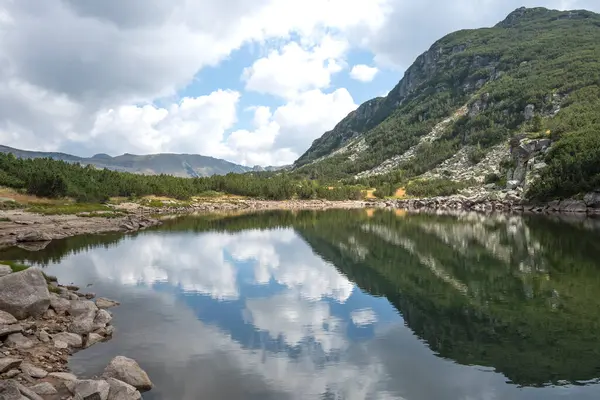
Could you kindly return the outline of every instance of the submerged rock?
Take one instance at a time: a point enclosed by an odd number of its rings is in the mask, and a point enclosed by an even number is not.
[[[113,307],[120,305],[120,303],[116,301],[101,297],[96,299],[96,306],[101,309],[105,309]]]
[[[122,356],[117,356],[111,361],[104,371],[103,376],[105,378],[114,378],[130,385],[141,391],[146,391],[152,389],[153,384],[147,374],[138,364],[135,360]]]
[[[20,272],[10,274],[0,278],[0,310],[8,312],[18,319],[24,319],[30,316],[37,317],[41,316],[47,310],[50,305],[50,294],[48,290],[46,281],[41,271],[34,268],[30,268]]]

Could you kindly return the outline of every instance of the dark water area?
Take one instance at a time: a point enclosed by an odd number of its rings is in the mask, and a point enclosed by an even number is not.
[[[341,211],[272,212],[250,215],[188,217],[167,222],[159,228],[131,235],[81,236],[53,242],[43,250],[31,253],[14,247],[0,252],[0,259],[20,260],[40,267],[64,283],[74,283],[101,296],[119,300],[122,306],[112,309],[116,330],[113,339],[73,355],[70,364],[75,374],[97,376],[115,354],[135,358],[152,378],[156,388],[144,394],[145,399],[540,399],[600,399],[600,223],[595,220],[560,219],[548,217],[464,214],[455,216],[367,210]]]

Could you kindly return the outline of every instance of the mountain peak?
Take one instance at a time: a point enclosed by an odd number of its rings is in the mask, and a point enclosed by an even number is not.
[[[570,19],[585,19],[590,17],[595,14],[586,10],[578,10],[564,11],[552,10],[542,7],[526,8],[528,7],[520,7],[512,12],[502,21],[496,25],[496,27],[509,28],[516,27],[535,19],[542,17],[548,17],[549,20]]]

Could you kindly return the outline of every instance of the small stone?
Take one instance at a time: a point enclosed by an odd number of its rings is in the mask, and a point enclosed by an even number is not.
[[[26,337],[20,333],[14,333],[9,335],[5,342],[9,347],[13,347],[21,349],[29,349],[35,346],[35,343],[30,339]]]
[[[39,378],[37,379],[45,378],[48,374],[48,372],[44,370],[29,363],[22,363],[20,367],[21,371],[26,374],[32,377],[33,378]]]
[[[81,336],[75,333],[67,332],[61,332],[51,336],[55,343],[55,348],[57,342],[65,342],[68,346],[76,348],[81,348],[83,344],[83,341]],[[63,347],[58,347],[61,348]]]
[[[101,309],[105,309],[117,306],[121,305],[120,304],[119,302],[104,298],[101,297],[96,299],[96,306]]]
[[[140,391],[150,390],[153,386],[147,374],[138,364],[135,360],[122,356],[117,356],[111,360],[111,361],[104,371],[103,376],[105,378],[114,378],[124,382],[133,386]]]
[[[58,393],[54,386],[48,382],[43,382],[29,388],[38,395],[54,395]]]
[[[3,374],[2,377],[5,379],[11,379],[19,375],[20,373],[20,371],[15,369],[12,369]]]
[[[110,385],[106,381],[102,380],[79,380],[75,382],[74,393],[75,399],[80,400],[107,400],[109,393],[110,389]]]
[[[69,346],[68,343],[65,342],[60,340],[54,340],[54,347],[58,349],[68,349]]]
[[[22,361],[21,359],[10,358],[6,357],[8,358],[0,358],[0,373],[3,373],[7,371],[12,369],[17,368],[21,365]]]
[[[52,319],[56,318],[57,314],[56,313],[53,309],[47,309],[43,316],[44,319]]]

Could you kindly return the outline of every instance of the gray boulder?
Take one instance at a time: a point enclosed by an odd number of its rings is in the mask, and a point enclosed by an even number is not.
[[[45,278],[39,269],[31,268],[20,272],[10,274],[0,278],[0,310],[8,312],[18,319],[24,319],[30,316],[39,317],[47,310],[50,304],[50,296]]]
[[[44,399],[35,393],[35,392],[19,383],[18,384],[18,388],[22,395],[26,398],[30,400],[44,400]]]
[[[5,357],[7,358],[0,358],[0,374],[10,370],[13,369],[17,368],[22,364],[22,360],[20,359]]]
[[[110,313],[104,309],[100,309],[97,313],[95,318],[93,322],[94,327],[93,329],[95,330],[103,328],[107,325],[112,321],[112,317]]]
[[[74,398],[77,400],[107,400],[110,389],[110,385],[106,381],[100,380],[79,380],[75,382],[74,391]]]
[[[64,381],[73,381],[73,382],[77,381],[77,377],[74,375],[70,373],[60,372],[53,372],[48,374],[50,375],[48,376]]]
[[[29,349],[35,347],[35,342],[30,339],[26,337],[21,333],[14,333],[9,335],[5,342],[7,346],[16,348],[21,349]]]
[[[52,336],[53,342],[62,342],[66,343],[69,347],[80,348],[83,346],[83,341],[81,336],[75,333],[65,332],[61,332]]]
[[[18,235],[16,239],[17,241],[18,242],[46,242],[52,240],[52,237],[48,234],[43,232],[37,231],[29,231],[31,232],[26,232]]]
[[[104,371],[103,376],[105,378],[114,378],[130,385],[141,391],[150,390],[153,386],[147,374],[138,364],[135,360],[122,356],[117,356],[111,361]]]
[[[90,333],[87,338],[85,345],[86,348],[90,347],[102,341],[103,341],[104,338],[100,335],[96,333]]]
[[[71,304],[69,300],[62,298],[55,294],[51,294],[50,301],[50,307],[56,312],[59,314],[63,314],[71,308]]]
[[[580,200],[568,199],[566,200],[561,201],[560,205],[560,209],[561,211],[577,213],[582,213],[587,211],[587,207],[585,202]]]
[[[45,396],[49,396],[57,394],[58,392],[55,387],[51,384],[47,382],[43,382],[38,384],[31,387],[30,389],[34,392],[39,395]]]
[[[110,386],[110,392],[109,390],[108,400],[140,400],[141,396],[140,392],[134,387],[126,383],[116,379],[112,378],[107,378],[107,382]]]
[[[16,333],[22,332],[23,330],[22,326],[19,324],[14,324],[10,325],[0,325],[0,337],[4,337],[11,334]]]
[[[94,321],[98,309],[93,301],[72,300],[69,312],[71,315],[75,316],[75,318],[68,328],[69,332],[80,334],[88,334],[94,330]]]
[[[594,209],[599,208],[600,208],[600,193],[598,192],[591,192],[593,193],[589,193],[584,196],[584,201],[587,207],[594,208]]]
[[[22,363],[20,367],[21,371],[26,374],[33,378],[39,378],[37,379],[45,378],[48,374],[48,372],[44,370],[29,363]]]
[[[4,311],[0,311],[0,325],[9,325],[17,323],[17,321],[15,317],[8,313]]]

